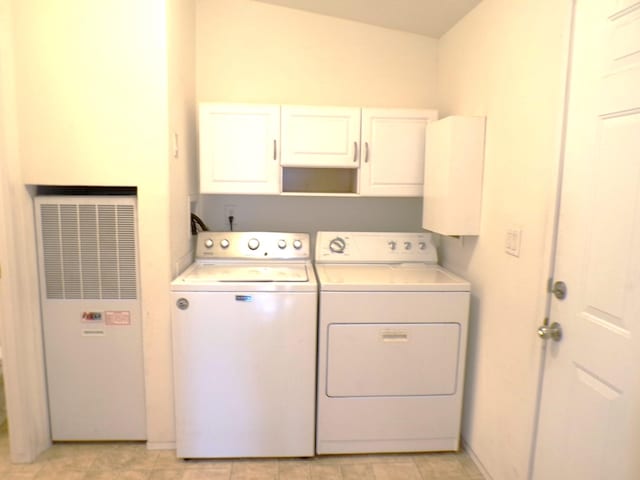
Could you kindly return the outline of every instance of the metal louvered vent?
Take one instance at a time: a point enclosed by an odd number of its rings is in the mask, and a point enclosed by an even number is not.
[[[47,299],[137,299],[137,280],[136,233],[134,205],[108,204],[42,203],[40,207],[40,223],[46,293]]]

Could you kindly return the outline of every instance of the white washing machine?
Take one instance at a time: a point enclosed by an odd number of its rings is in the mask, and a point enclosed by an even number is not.
[[[308,234],[260,232],[203,232],[198,235],[195,262],[172,282],[172,319],[177,457],[183,458],[248,457],[301,457],[314,455],[317,322],[317,283],[311,263]]]
[[[438,266],[436,249],[429,233],[329,232],[317,232],[315,266],[320,287],[319,314],[317,431],[316,450],[318,454],[429,451],[450,451],[459,449],[459,442],[470,292],[469,283]]]

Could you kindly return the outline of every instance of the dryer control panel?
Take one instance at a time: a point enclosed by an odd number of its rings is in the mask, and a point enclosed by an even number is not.
[[[315,262],[320,263],[395,263],[416,262],[437,264],[438,257],[436,248],[429,233],[400,232],[318,232],[316,238],[316,245]]]
[[[281,260],[294,259],[310,259],[310,246],[309,235],[304,233],[254,232],[213,232],[206,231],[198,233],[196,252],[196,260],[219,259],[266,259],[270,260],[277,259]]]

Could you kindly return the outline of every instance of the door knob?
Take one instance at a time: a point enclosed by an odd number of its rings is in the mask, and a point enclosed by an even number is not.
[[[551,339],[555,341],[560,341],[562,337],[562,329],[560,323],[555,322],[550,325],[544,325],[540,327],[537,331],[538,336],[543,339]]]

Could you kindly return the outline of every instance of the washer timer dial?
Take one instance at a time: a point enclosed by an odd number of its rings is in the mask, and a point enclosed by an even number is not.
[[[331,240],[329,244],[329,248],[331,252],[340,254],[344,253],[344,251],[346,247],[346,242],[343,238],[339,237],[335,237],[335,238]]]

